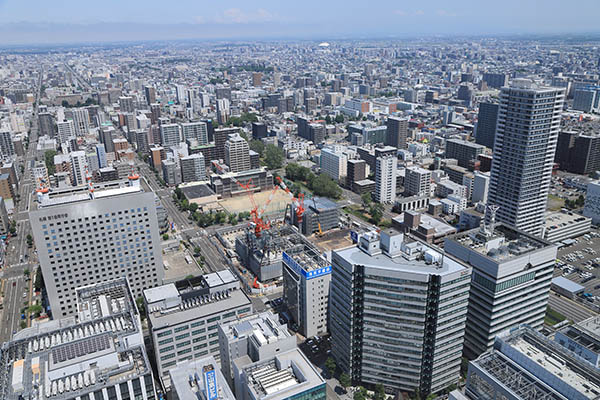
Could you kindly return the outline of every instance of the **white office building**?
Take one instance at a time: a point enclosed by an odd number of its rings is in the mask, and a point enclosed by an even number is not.
[[[225,158],[225,162],[229,167],[230,171],[235,173],[251,170],[249,148],[248,142],[237,133],[230,135],[224,146]]]
[[[335,147],[325,148],[321,150],[320,162],[321,166],[321,171],[329,176],[338,183],[344,180],[347,174],[347,155],[342,152],[341,148]]]
[[[431,186],[432,172],[417,166],[406,167],[404,185],[405,195],[412,196],[424,196],[429,197],[431,194]]]
[[[87,160],[86,155],[84,151],[76,151],[69,153],[70,163],[71,164],[72,182],[73,186],[78,186],[87,184],[86,176],[87,178]]]
[[[471,199],[472,203],[487,203],[490,177],[488,173],[475,172],[474,174],[472,195]]]
[[[465,356],[473,358],[492,348],[495,337],[501,332],[521,324],[527,324],[538,331],[543,326],[557,251],[557,246],[540,238],[503,224],[495,225],[491,223],[446,239],[444,247],[445,252],[461,260],[471,266],[473,271],[470,293],[467,327],[465,334]]]
[[[333,251],[330,303],[330,329],[332,340],[332,353],[340,369],[351,376],[354,381],[372,385],[382,384],[391,391],[420,392],[422,396],[438,392],[457,382],[459,377],[471,277],[471,268],[431,246],[394,231],[384,231],[379,234],[371,232],[358,237],[358,246]]]
[[[397,167],[397,158],[394,156],[388,156],[384,157],[378,157],[376,160],[375,176],[376,180],[375,193],[375,201],[379,203],[388,204],[393,203],[396,197]]]
[[[161,145],[166,148],[177,145],[181,142],[180,127],[178,124],[160,124]]]
[[[252,306],[250,300],[240,287],[240,283],[229,270],[224,270],[145,290],[143,294],[148,316],[148,324],[158,370],[158,377],[166,390],[171,387],[169,371],[182,362],[200,359],[211,356],[219,360],[220,354],[218,326],[223,324],[252,314]]]
[[[58,318],[76,314],[75,288],[92,283],[124,276],[129,280],[134,296],[139,297],[144,289],[161,284],[164,273],[154,198],[153,192],[144,193],[139,185],[139,177],[132,176],[130,182],[109,182],[100,187],[97,183],[93,193],[85,186],[53,191],[40,199],[37,210],[30,211],[30,221],[53,317]]]

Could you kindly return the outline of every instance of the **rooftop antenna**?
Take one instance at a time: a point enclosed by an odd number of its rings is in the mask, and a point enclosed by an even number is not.
[[[482,225],[482,233],[487,237],[492,236],[495,228],[495,223],[496,213],[500,207],[494,204],[486,205],[485,216],[484,221]]]

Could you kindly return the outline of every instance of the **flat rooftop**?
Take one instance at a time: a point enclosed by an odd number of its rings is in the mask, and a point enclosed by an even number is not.
[[[251,304],[250,300],[240,288],[239,282],[228,269],[218,272],[191,278],[145,290],[144,294],[148,311],[148,317],[154,329],[159,329],[187,321],[201,318],[229,309]]]
[[[279,324],[276,316],[272,312],[268,311],[257,315],[251,315],[240,320],[236,320],[221,326],[222,331],[231,339],[234,338],[253,337],[256,342],[259,346],[263,344],[275,342],[291,336],[286,326]]]
[[[65,189],[50,189],[48,196],[42,198],[39,208],[43,208],[91,200],[93,200],[87,185],[83,185]],[[120,196],[134,193],[143,192],[141,185],[133,186],[127,181],[114,181],[101,184],[94,183],[94,187],[93,198],[104,198]]]
[[[309,362],[299,349],[296,349],[279,354],[271,359],[257,362],[246,367],[243,370],[247,378],[247,390],[251,391],[253,397],[257,399],[284,399],[293,397],[296,395],[325,384],[325,382],[313,365]]]
[[[506,336],[500,339],[519,352],[522,356],[545,369],[548,373],[552,374],[556,380],[561,381],[570,386],[590,400],[595,400],[600,399],[600,370],[593,367],[576,358],[575,355],[552,341],[546,337],[526,327],[522,327]]]
[[[100,284],[87,286],[78,290],[79,321],[75,322],[75,318],[54,321],[21,331],[12,341],[4,343],[0,351],[0,398],[15,400],[25,398],[35,398],[72,399],[131,378],[148,374],[151,368],[142,343],[139,317],[125,279],[121,278]],[[135,335],[139,335],[139,339],[130,339]]]
[[[224,377],[221,372],[220,367],[212,356],[201,359],[180,363],[174,368],[169,370],[172,391],[176,392],[178,400],[202,400],[206,398],[202,396],[206,391],[206,383],[205,374],[208,374],[209,382],[214,373],[217,400],[236,400]]]
[[[547,232],[556,230],[567,227],[567,226],[582,223],[586,223],[591,224],[591,218],[585,217],[585,216],[573,213],[562,212],[558,212],[547,215],[545,219],[545,227]]]
[[[486,232],[481,228],[477,228],[464,232],[458,234],[446,239],[446,241],[451,241],[496,261],[504,261],[512,259],[534,251],[553,246],[553,244],[537,237],[515,229],[505,224],[496,224],[493,229],[488,227]]]
[[[434,247],[408,237],[405,234],[402,239],[402,250],[392,257],[381,251],[370,254],[363,250],[358,245],[334,252],[349,262],[358,265],[362,265],[375,268],[386,269],[393,271],[401,271],[409,273],[427,275],[432,274],[441,275],[453,273],[467,270],[467,268],[457,261],[446,255],[440,250]],[[364,235],[372,235],[376,233],[370,232]]]

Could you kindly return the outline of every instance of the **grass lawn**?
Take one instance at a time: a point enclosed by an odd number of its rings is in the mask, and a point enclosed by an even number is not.
[[[566,317],[558,312],[548,307],[546,312],[545,321],[546,324],[552,326],[560,322],[565,321]]]
[[[548,196],[547,209],[551,211],[558,211],[562,208],[563,208],[565,203],[564,199],[561,198],[556,195],[550,194]]]

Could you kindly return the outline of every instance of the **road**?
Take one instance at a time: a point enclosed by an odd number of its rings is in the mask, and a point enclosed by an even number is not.
[[[598,314],[586,308],[574,301],[564,297],[560,297],[551,292],[548,303],[549,307],[564,315],[570,320],[574,322],[579,322],[583,320],[593,316],[597,316]]]
[[[24,171],[21,177],[19,189],[20,200],[14,211],[13,218],[17,223],[17,236],[9,239],[7,243],[5,266],[1,272],[2,282],[2,292],[4,296],[2,314],[0,318],[1,323],[0,332],[0,342],[5,342],[11,339],[13,332],[20,330],[21,309],[31,302],[32,297],[31,288],[31,281],[26,281],[24,273],[27,269],[33,278],[37,264],[37,259],[34,249],[29,247],[26,240],[27,235],[31,234],[31,227],[29,223],[29,212],[31,205],[33,193],[33,184],[31,177],[30,164],[35,158],[38,133],[38,109],[43,75],[43,71],[41,67],[36,96],[36,101],[32,117],[29,138],[29,145],[25,155],[22,160],[24,167]]]

